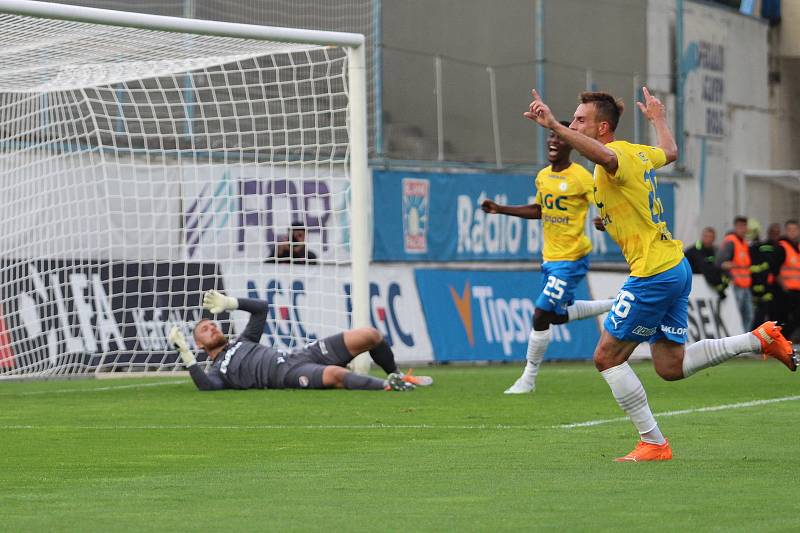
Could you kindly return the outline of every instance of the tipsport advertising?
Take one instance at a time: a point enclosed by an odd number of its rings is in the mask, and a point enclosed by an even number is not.
[[[542,276],[540,272],[524,271],[483,271],[416,269],[415,276],[421,302],[429,328],[429,336],[437,361],[480,360],[524,360],[537,296],[541,292]],[[597,319],[590,318],[552,327],[553,332],[550,345],[545,355],[546,359],[590,359],[599,336]],[[576,289],[575,299],[591,299],[585,278]]]

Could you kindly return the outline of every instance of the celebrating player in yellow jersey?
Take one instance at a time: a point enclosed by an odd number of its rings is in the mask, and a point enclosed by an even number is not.
[[[488,213],[497,213],[529,219],[542,219],[544,240],[542,271],[542,289],[536,301],[533,319],[533,328],[529,336],[526,357],[527,363],[522,375],[505,393],[510,394],[530,393],[534,388],[539,367],[551,338],[550,325],[593,316],[609,311],[614,300],[576,301],[574,295],[577,286],[587,273],[589,264],[587,256],[593,247],[584,232],[586,217],[593,190],[593,180],[591,174],[582,166],[570,160],[571,146],[551,130],[548,140],[548,159],[551,164],[540,171],[535,181],[537,192],[534,204],[521,206],[505,206],[486,199],[481,208]],[[567,127],[569,122],[561,122]]]
[[[526,117],[555,132],[595,164],[595,201],[601,213],[602,226],[620,246],[631,269],[631,275],[621,288],[606,321],[594,355],[594,363],[608,384],[619,405],[631,419],[642,437],[636,448],[618,461],[670,460],[673,452],[654,419],[641,383],[627,362],[635,347],[643,341],[649,341],[655,370],[665,380],[678,380],[725,361],[741,353],[757,351],[777,359],[794,372],[798,364],[791,345],[783,336],[774,322],[766,322],[750,333],[721,339],[705,339],[684,348],[687,336],[688,302],[692,278],[688,263],[683,256],[681,243],[673,239],[663,219],[663,211],[657,195],[655,169],[677,160],[677,147],[667,124],[663,104],[643,87],[644,104],[638,102],[638,107],[655,128],[658,146],[652,147],[615,140],[615,131],[623,108],[622,103],[605,92],[583,92],[569,128],[559,123],[535,91]]]

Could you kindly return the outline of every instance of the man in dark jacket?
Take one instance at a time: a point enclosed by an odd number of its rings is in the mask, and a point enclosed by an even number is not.
[[[755,329],[760,324],[767,320],[776,320],[775,302],[780,299],[781,288],[776,282],[781,267],[783,251],[778,241],[781,233],[780,224],[774,223],[768,227],[766,239],[761,241],[756,234],[750,247],[752,263],[751,267],[752,288],[751,286],[754,308],[754,315],[751,329]]]
[[[712,227],[707,227],[702,230],[701,237],[694,245],[685,249],[684,254],[687,259],[694,274],[702,274],[710,287],[715,290],[721,299],[726,298],[726,290],[728,283],[723,279],[722,270],[716,265],[716,257],[717,249],[714,243],[716,236],[716,232]]]

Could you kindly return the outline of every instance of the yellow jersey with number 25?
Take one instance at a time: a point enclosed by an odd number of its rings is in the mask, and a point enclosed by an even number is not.
[[[587,255],[592,249],[591,243],[584,230],[586,217],[593,190],[593,176],[582,166],[573,162],[565,169],[558,172],[553,171],[551,166],[547,166],[538,173],[535,182],[537,192],[535,202],[541,205],[543,234],[543,261],[575,261]]]
[[[663,218],[663,207],[656,193],[657,182],[655,171],[666,163],[666,155],[661,148],[632,144],[625,141],[614,141],[604,145],[617,155],[618,167],[613,175],[597,164],[594,171],[594,196],[607,232],[620,247],[634,277],[649,277],[665,271],[677,265],[684,258],[682,241],[673,239]]]

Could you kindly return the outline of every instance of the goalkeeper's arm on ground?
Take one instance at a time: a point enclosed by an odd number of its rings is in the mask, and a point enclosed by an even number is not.
[[[225,382],[218,375],[207,375],[197,364],[195,356],[190,350],[183,334],[177,326],[173,326],[169,335],[169,342],[178,352],[182,361],[187,368],[195,384],[200,391],[215,390],[220,390],[226,388]]]
[[[216,314],[237,309],[251,313],[251,316],[243,332],[239,338],[257,343],[259,342],[263,333],[267,315],[268,306],[266,301],[261,300],[229,297],[215,290],[210,290],[205,293],[203,300],[203,307],[212,313]]]

